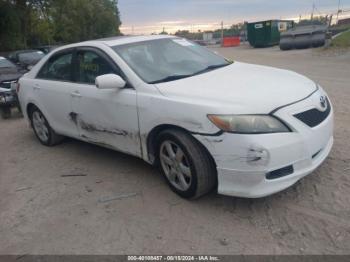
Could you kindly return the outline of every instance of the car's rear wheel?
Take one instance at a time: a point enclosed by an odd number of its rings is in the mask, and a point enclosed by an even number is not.
[[[33,128],[35,134],[38,139],[43,145],[48,146],[52,146],[57,144],[62,141],[63,137],[55,133],[55,132],[51,127],[45,117],[39,109],[35,107],[31,110],[30,115],[31,124]]]
[[[197,198],[209,192],[214,188],[216,181],[216,171],[214,163],[207,152],[201,144],[188,134],[180,130],[168,130],[161,133],[158,138],[158,158],[161,170],[169,185],[172,190],[182,197],[187,198]]]

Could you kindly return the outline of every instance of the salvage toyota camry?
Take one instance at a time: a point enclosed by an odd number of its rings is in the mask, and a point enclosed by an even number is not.
[[[160,167],[171,189],[181,196],[187,198],[196,198],[216,188],[219,194],[252,198],[266,196],[285,189],[316,169],[327,158],[333,143],[333,109],[329,98],[321,87],[307,78],[294,72],[268,67],[230,61],[190,41],[170,36],[132,36],[89,41],[58,48],[41,60],[31,71],[21,78],[17,88],[22,109],[34,130],[35,135],[43,145],[54,146],[66,136],[103,146],[142,158],[149,163]]]

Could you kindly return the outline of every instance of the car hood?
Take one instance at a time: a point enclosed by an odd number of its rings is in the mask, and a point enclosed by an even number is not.
[[[202,74],[191,77],[170,82],[156,84],[156,86],[163,95],[170,98],[185,99],[189,99],[195,101],[199,99],[204,100],[208,103],[214,105],[218,109],[218,113],[228,113],[245,114],[249,113],[256,114],[269,113],[278,107],[292,103],[308,96],[317,89],[316,84],[309,79],[299,74],[290,71],[264,66],[236,62],[231,65]],[[227,112],[227,109],[235,111],[233,112]]]
[[[3,69],[5,70],[0,70],[0,82],[12,80],[16,80],[20,78],[23,74],[18,72],[17,69]]]

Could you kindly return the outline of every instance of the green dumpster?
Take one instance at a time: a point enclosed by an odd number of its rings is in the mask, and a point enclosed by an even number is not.
[[[279,44],[280,38],[280,33],[289,29],[293,27],[294,23],[293,21],[285,20],[269,20],[267,21],[263,21],[252,23],[248,23],[248,40],[251,46],[256,47],[264,47],[271,46]]]

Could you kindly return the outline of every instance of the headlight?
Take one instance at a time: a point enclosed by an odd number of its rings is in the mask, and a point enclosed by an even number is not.
[[[0,103],[6,103],[6,99],[5,96],[0,95]]]
[[[212,123],[222,130],[228,132],[244,134],[256,134],[269,133],[290,132],[290,129],[286,125],[276,118],[272,116],[268,115],[208,115],[208,117]]]

